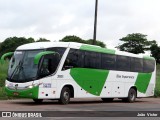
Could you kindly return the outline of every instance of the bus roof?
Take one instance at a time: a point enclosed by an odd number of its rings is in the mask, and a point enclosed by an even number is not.
[[[130,53],[122,51],[115,50],[106,48],[104,48],[94,45],[90,45],[81,43],[71,42],[33,42],[35,43],[31,43],[19,46],[16,50],[28,50],[43,49],[54,47],[64,47],[68,48],[69,46],[69,48],[78,49],[90,51],[98,52],[102,53],[115,54],[119,55],[128,56],[134,57],[147,59],[154,60],[156,60],[153,57],[147,56],[140,54],[137,55],[137,54]]]

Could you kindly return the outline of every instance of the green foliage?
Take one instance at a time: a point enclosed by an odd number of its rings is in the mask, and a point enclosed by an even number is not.
[[[6,96],[6,95],[4,87],[0,87],[0,100],[5,100],[9,98]]]
[[[16,37],[11,37],[6,39],[1,43],[0,48],[0,56],[1,56],[5,53],[10,52],[14,52],[17,47],[21,45],[34,42],[34,39],[33,38],[29,38],[27,39],[23,37],[18,37],[20,38]]]
[[[61,40],[59,41],[64,42],[75,42],[88,44],[92,44],[93,40],[92,39],[86,40],[84,40],[79,37],[72,35],[74,36],[67,36],[65,37]],[[98,40],[96,40],[96,45],[97,45],[104,48],[105,47],[107,46],[102,42]]]
[[[11,99],[14,97],[10,97],[6,96],[5,89],[4,89],[6,77],[7,77],[7,73],[9,61],[5,61],[4,64],[0,64],[0,100],[4,99],[2,100]]]
[[[160,97],[160,65],[157,65],[156,79],[155,93],[155,97]]]
[[[51,41],[44,38],[40,38],[35,42],[49,42]]]
[[[73,35],[74,36],[66,36],[61,40],[59,41],[64,42],[72,42],[85,43],[85,41],[78,37]]]
[[[134,34],[129,34],[125,37],[121,38],[120,41],[124,43],[116,47],[117,48],[122,51],[124,51],[136,54],[143,53],[144,53],[145,50],[149,50],[150,48],[151,43],[155,42],[153,41],[148,41],[146,37],[148,36],[146,35],[144,35],[140,33],[132,33]]]
[[[158,46],[158,45],[155,40],[155,43],[151,45],[150,50],[151,50],[152,58],[153,56],[156,60],[156,62],[160,64],[160,46]]]
[[[10,62],[6,61],[5,60],[4,64],[0,64],[0,87],[4,86],[6,77],[7,77],[8,63]]]
[[[101,42],[103,41],[96,40],[96,45],[104,48],[106,47],[105,43]],[[94,39],[88,39],[90,40],[86,40],[86,44],[92,44],[93,40]]]

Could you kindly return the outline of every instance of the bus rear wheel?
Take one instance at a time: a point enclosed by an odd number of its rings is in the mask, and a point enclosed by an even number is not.
[[[61,104],[68,104],[70,102],[70,98],[71,94],[70,89],[68,87],[64,87],[61,92],[61,93],[59,101]]]
[[[112,102],[114,98],[100,98],[105,102]]]
[[[36,103],[42,103],[43,101],[43,99],[34,99],[32,100]]]
[[[137,94],[135,89],[133,88],[132,87],[129,91],[128,96],[125,100],[124,98],[124,101],[131,103],[135,102]]]

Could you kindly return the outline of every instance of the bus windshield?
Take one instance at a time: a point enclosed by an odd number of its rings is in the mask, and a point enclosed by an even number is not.
[[[10,63],[8,71],[8,80],[12,82],[26,82],[34,80],[36,78],[38,69],[38,65],[35,65],[34,63],[34,59],[35,55],[39,53],[40,52],[42,52],[42,50],[35,50],[31,51],[16,51],[10,61]]]

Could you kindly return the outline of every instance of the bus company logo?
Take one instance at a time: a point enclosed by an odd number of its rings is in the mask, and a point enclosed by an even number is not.
[[[2,117],[12,117],[11,114],[11,112],[2,112]]]
[[[18,85],[18,84],[15,84],[15,88],[17,91]]]

